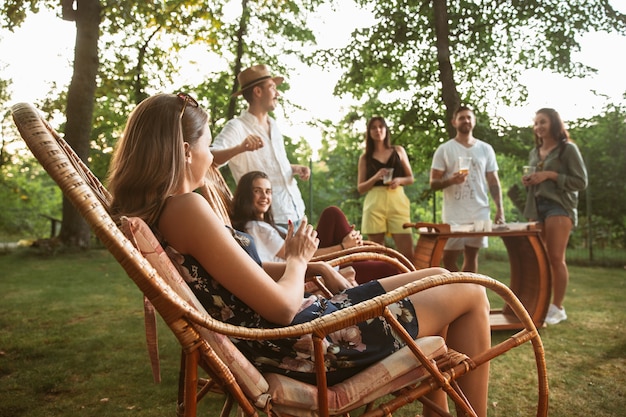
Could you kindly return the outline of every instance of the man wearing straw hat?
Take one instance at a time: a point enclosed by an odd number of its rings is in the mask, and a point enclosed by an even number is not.
[[[291,164],[288,160],[282,135],[275,120],[268,114],[276,108],[279,95],[276,87],[283,82],[284,78],[279,76],[272,76],[267,65],[255,65],[240,72],[237,77],[240,88],[233,96],[243,96],[248,103],[248,108],[242,112],[240,116],[229,121],[214,140],[211,149],[216,164],[221,165],[228,164],[236,183],[246,173],[252,171],[261,171],[267,174],[272,185],[273,200],[272,209],[276,224],[286,227],[289,219],[297,225],[305,214],[305,205],[294,176],[307,181],[310,176],[310,169],[305,166]]]

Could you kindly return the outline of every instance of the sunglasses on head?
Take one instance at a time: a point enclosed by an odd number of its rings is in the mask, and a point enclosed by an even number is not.
[[[182,120],[185,110],[188,104],[192,107],[196,107],[195,108],[199,107],[199,103],[193,97],[186,93],[185,93],[180,92],[175,95],[184,102],[183,103],[182,109],[180,113],[179,119]]]

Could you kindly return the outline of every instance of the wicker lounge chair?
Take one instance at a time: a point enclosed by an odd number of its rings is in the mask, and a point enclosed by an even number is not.
[[[455,382],[458,378],[490,360],[518,346],[532,344],[537,376],[537,416],[546,416],[548,407],[547,373],[542,342],[536,328],[520,302],[506,286],[486,276],[464,273],[439,275],[418,281],[355,306],[305,324],[274,329],[251,329],[228,325],[209,316],[200,304],[166,255],[151,231],[141,219],[124,218],[120,228],[107,213],[108,193],[64,141],[41,117],[37,110],[29,104],[20,103],[12,106],[13,118],[23,138],[35,156],[90,225],[95,234],[108,249],[158,312],[180,343],[183,353],[178,408],[179,415],[196,416],[198,401],[211,391],[223,393],[225,400],[221,415],[228,415],[235,404],[243,415],[252,416],[260,412],[273,416],[314,416],[343,415],[364,405],[366,416],[388,416],[399,408],[418,400],[427,403],[424,394],[441,387],[466,415],[475,415]],[[272,339],[312,334],[316,351],[316,363],[323,363],[322,342],[324,335],[363,320],[383,315],[404,338],[408,346],[340,384],[327,387],[323,366],[317,369],[317,385],[313,386],[276,374],[261,374],[237,349],[229,338]],[[468,282],[480,284],[500,295],[526,327],[506,340],[471,358],[448,349],[441,337],[427,337],[414,341],[403,330],[385,306],[418,291],[455,282]],[[345,260],[337,256],[330,262],[340,264]],[[364,253],[349,256],[369,256]],[[206,375],[200,378],[200,368]]]

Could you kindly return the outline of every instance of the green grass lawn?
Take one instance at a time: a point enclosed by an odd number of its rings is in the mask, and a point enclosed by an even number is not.
[[[145,345],[143,322],[142,295],[109,254],[101,250],[45,258],[31,249],[0,255],[0,395],[0,417],[83,416],[174,416],[180,353],[176,340],[160,321],[160,349],[163,381],[160,385],[153,382]],[[550,384],[550,416],[559,417],[593,416],[604,417],[623,415],[626,405],[626,303],[626,271],[622,268],[573,267],[566,303],[569,319],[564,323],[540,330],[546,351]],[[531,346],[524,346],[492,362],[489,416],[531,416],[536,396]],[[481,259],[480,272],[507,281],[509,263],[485,256]],[[218,401],[209,401],[202,406],[200,415],[218,415]],[[406,417],[419,413],[420,408],[417,404],[413,409],[397,415]],[[496,332],[493,336],[496,341],[508,337],[509,332]]]

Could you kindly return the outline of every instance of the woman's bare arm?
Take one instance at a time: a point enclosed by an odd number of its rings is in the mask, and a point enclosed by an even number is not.
[[[170,197],[159,222],[159,229],[170,245],[182,253],[191,255],[222,285],[267,320],[283,325],[289,324],[301,306],[304,289],[304,277],[308,263],[318,244],[314,231],[304,220],[303,227],[296,231],[290,230],[286,240],[287,255],[283,274],[277,279],[271,276],[252,259],[239,245],[203,197],[193,193]]]

